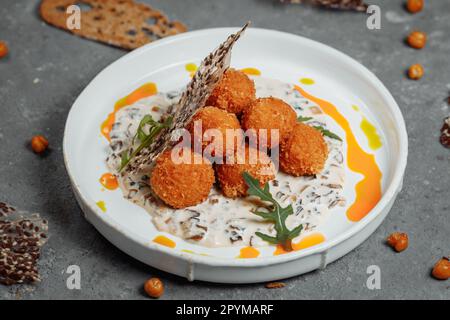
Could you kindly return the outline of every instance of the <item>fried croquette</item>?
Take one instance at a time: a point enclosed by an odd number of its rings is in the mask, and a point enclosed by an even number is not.
[[[223,77],[219,83],[218,83],[209,97],[206,104],[220,108],[232,113],[239,114],[249,106],[255,99],[256,92],[253,80],[251,80],[244,72],[230,68],[225,72]]]
[[[186,154],[191,158],[190,163],[177,163],[172,157],[172,150],[166,151],[159,156],[151,173],[150,184],[153,191],[158,197],[168,205],[177,209],[195,205],[204,201],[207,197],[215,181],[214,172],[213,168],[210,162],[206,159],[197,163],[194,162],[194,154],[190,148],[179,148],[178,155],[183,155],[183,159]]]
[[[244,172],[247,172],[259,181],[262,187],[267,182],[274,179],[276,174],[276,170],[274,165],[266,153],[260,152],[256,149],[249,148],[248,146],[245,146],[245,152],[237,152],[236,155],[235,161],[232,165],[227,163],[215,166],[217,177],[223,193],[226,197],[233,198],[246,196],[248,188],[242,176]]]
[[[244,112],[241,120],[241,124],[244,130],[253,129],[247,132],[248,136],[258,139],[254,142],[261,148],[269,148],[279,146],[275,141],[271,141],[272,130],[278,129],[278,135],[279,141],[285,140],[289,135],[295,125],[297,118],[296,113],[291,106],[280,99],[272,97],[256,99]],[[262,129],[266,129],[268,131],[259,131]]]
[[[288,139],[282,142],[280,146],[280,167],[282,171],[291,175],[296,176],[311,175],[319,173],[323,168],[328,155],[328,148],[323,136],[320,131],[312,127],[302,123],[297,123],[291,133]]]
[[[201,109],[196,113],[187,128],[191,134],[192,140],[195,143],[200,143],[206,154],[216,157],[231,155],[235,152],[236,148],[243,142],[243,136],[239,121],[234,113],[230,113],[225,110],[218,108],[209,106]],[[198,126],[200,124],[197,122],[201,120],[201,132],[195,133],[194,135],[194,125],[196,121]],[[221,134],[221,139],[216,137],[217,133]],[[216,129],[220,132],[215,132],[209,129]],[[204,149],[210,146],[208,152]],[[227,134],[230,140],[231,141],[227,141]]]

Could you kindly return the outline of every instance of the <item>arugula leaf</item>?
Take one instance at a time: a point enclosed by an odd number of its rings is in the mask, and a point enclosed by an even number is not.
[[[313,117],[306,117],[300,116],[296,119],[300,122],[305,122],[313,119]]]
[[[251,195],[258,197],[262,200],[264,201],[271,202],[275,201],[270,193],[266,187],[268,188],[268,184],[264,185],[264,189],[261,189],[260,186],[259,180],[256,179],[246,172],[243,172],[243,177],[245,181],[249,188],[248,189],[248,194]]]
[[[303,229],[303,225],[301,224],[290,231],[286,225],[286,220],[288,216],[293,214],[293,207],[290,205],[284,208],[274,199],[270,191],[268,183],[266,183],[262,189],[260,186],[259,181],[251,176],[248,172],[244,172],[243,177],[248,187],[248,194],[259,198],[263,201],[270,203],[269,212],[257,211],[253,213],[267,221],[273,222],[275,225],[276,235],[275,237],[259,232],[254,233],[263,240],[273,244],[281,244],[286,251],[292,251],[292,239],[298,236]]]
[[[337,135],[321,126],[314,126],[314,128],[320,131],[323,135],[337,140],[342,141],[342,139]],[[299,116],[297,119],[297,121],[302,122],[306,122],[313,119],[313,117],[309,117]]]
[[[332,132],[328,130],[321,126],[314,126],[314,128],[320,131],[323,135],[337,140],[342,141],[342,140],[339,136]]]
[[[126,151],[122,153],[121,160],[121,166],[120,168],[124,168],[126,166],[130,159],[129,158],[128,152]],[[120,171],[122,169],[118,170]]]
[[[123,170],[136,155],[145,148],[151,145],[154,139],[164,128],[168,128],[171,124],[172,120],[172,116],[167,118],[163,124],[154,120],[151,115],[145,115],[141,120],[139,124],[135,135],[132,140],[132,147],[137,139],[140,141],[140,145],[136,149],[131,152],[131,148],[123,152],[121,156],[121,164],[119,170],[119,172]],[[145,126],[149,126],[148,134],[144,131]]]
[[[260,232],[255,232],[255,234],[263,240],[268,242],[272,244],[278,244],[278,241],[276,237],[273,237]]]

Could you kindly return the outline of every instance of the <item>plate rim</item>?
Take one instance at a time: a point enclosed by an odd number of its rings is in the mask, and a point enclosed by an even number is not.
[[[295,34],[271,29],[253,28],[246,30],[247,33],[263,33],[296,40],[322,51],[326,51],[335,58],[349,63],[358,74],[368,79],[388,102],[397,127],[399,142],[399,149],[400,158],[394,167],[392,180],[379,201],[366,216],[348,229],[334,238],[312,247],[282,255],[262,257],[255,259],[236,259],[213,256],[206,256],[195,254],[189,254],[159,245],[150,241],[139,241],[140,236],[117,229],[117,226],[94,206],[95,200],[82,193],[74,175],[67,152],[68,148],[68,132],[71,121],[81,97],[90,86],[99,78],[101,74],[121,63],[125,63],[137,56],[160,47],[169,45],[174,42],[180,41],[199,36],[215,33],[228,35],[241,28],[235,27],[211,28],[192,31],[173,36],[147,44],[126,54],[103,68],[85,87],[71,106],[65,125],[63,140],[63,150],[64,164],[75,193],[79,196],[76,200],[84,203],[79,205],[86,216],[85,206],[103,222],[120,233],[129,240],[147,250],[156,250],[187,262],[217,267],[259,267],[280,264],[315,254],[320,254],[350,238],[362,230],[376,218],[393,199],[401,188],[406,167],[408,152],[408,141],[406,127],[403,116],[399,107],[392,95],[379,78],[363,65],[348,55],[326,44]],[[98,230],[97,226],[93,226]]]

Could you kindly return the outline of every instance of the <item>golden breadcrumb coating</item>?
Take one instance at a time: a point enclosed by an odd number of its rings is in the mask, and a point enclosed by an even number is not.
[[[274,97],[256,99],[244,112],[241,120],[241,124],[244,130],[252,129],[256,130],[248,136],[256,137],[253,135],[256,134],[257,142],[259,146],[259,129],[267,129],[267,136],[261,136],[262,141],[260,149],[266,147],[270,149],[272,141],[271,140],[271,130],[278,129],[279,131],[279,140],[280,142],[287,138],[292,130],[297,120],[297,115],[293,108],[282,100]],[[278,144],[274,142],[273,148]]]
[[[199,164],[193,162],[189,163],[183,163],[177,164],[172,160],[171,151],[170,149],[159,156],[151,173],[150,184],[153,191],[158,197],[168,205],[174,208],[182,208],[192,206],[202,202],[206,199],[215,181],[214,172],[211,164],[207,159],[203,159],[203,162]],[[194,155],[191,149],[187,148],[180,149],[179,154],[189,153],[192,160]]]
[[[230,68],[225,72],[223,77],[214,89],[207,101],[206,104],[220,108],[232,113],[239,114],[249,106],[255,98],[255,92],[256,94],[254,83],[246,74],[240,71]]]
[[[328,156],[328,148],[322,133],[318,130],[312,127],[302,123],[297,123],[291,133],[288,139],[281,143],[280,148],[280,169],[284,172],[294,176],[312,175],[320,172],[324,167],[325,162]]]
[[[248,188],[243,178],[242,173],[247,172],[255,178],[259,180],[262,187],[267,182],[274,179],[276,174],[276,168],[267,154],[260,152],[255,149],[251,149],[247,146],[245,146],[245,158],[238,152],[236,155],[236,160],[234,164],[224,164],[215,166],[218,181],[225,196],[231,198],[242,197],[247,195]],[[251,159],[249,156],[253,155]]]
[[[242,144],[243,138],[242,132],[239,121],[234,113],[230,113],[225,110],[214,107],[208,106],[199,110],[194,116],[192,120],[188,125],[187,128],[191,134],[193,146],[194,146],[194,138],[198,143],[202,143],[202,148],[204,151],[206,147],[211,144],[211,152],[206,152],[212,156],[219,157],[221,153],[223,156],[232,155],[238,146]],[[205,131],[210,129],[218,129],[221,133],[222,141],[217,141],[217,150],[214,146],[214,142],[216,138],[213,133],[208,134],[208,132],[204,135]],[[201,120],[202,132],[194,137],[194,122]],[[226,135],[227,137],[227,129],[233,129],[228,131],[228,135],[231,139],[227,142]],[[233,133],[237,134],[234,136],[229,134]],[[228,147],[226,143],[230,144]]]

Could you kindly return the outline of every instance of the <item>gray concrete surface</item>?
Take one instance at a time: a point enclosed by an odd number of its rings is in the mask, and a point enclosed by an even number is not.
[[[310,7],[281,5],[271,0],[230,1],[226,0],[203,1],[197,0],[146,0],[152,5],[163,10],[171,17],[185,22],[191,30],[214,27],[237,26],[250,19],[255,27],[271,28],[301,35],[330,45],[359,60],[381,79],[397,100],[405,118],[409,134],[410,152],[404,187],[388,217],[377,231],[357,249],[323,270],[286,280],[286,288],[278,290],[268,290],[262,285],[220,285],[197,282],[191,283],[142,264],[118,250],[102,237],[83,217],[70,188],[63,161],[61,144],[66,116],[76,97],[97,73],[127,52],[73,36],[44,24],[37,15],[38,0],[0,0],[0,39],[8,41],[11,51],[9,57],[0,61],[0,199],[26,210],[41,212],[49,221],[51,237],[43,252],[41,263],[42,282],[38,285],[6,287],[0,286],[0,299],[144,299],[141,286],[150,275],[162,278],[166,286],[165,299],[350,299],[450,299],[449,281],[438,282],[429,276],[430,269],[436,259],[450,253],[450,151],[439,144],[438,137],[443,118],[450,113],[444,100],[450,93],[450,3],[440,0],[427,0],[425,12],[412,16],[403,9],[403,1],[370,1],[382,8],[382,29],[374,32],[367,29],[364,14],[325,11]],[[395,230],[406,231],[410,237],[410,249],[400,254],[395,254],[383,244],[386,235]],[[52,151],[46,158],[39,158],[26,147],[30,137],[41,132],[50,139]],[[426,49],[417,51],[404,46],[403,39],[414,28],[424,29],[430,37]],[[71,264],[80,265],[82,272],[82,290],[68,290],[65,283],[67,276],[64,271]],[[381,268],[381,290],[369,290],[366,286],[366,268],[374,263]],[[418,62],[424,65],[427,75],[420,81],[414,82],[405,78],[404,71],[407,65]]]

